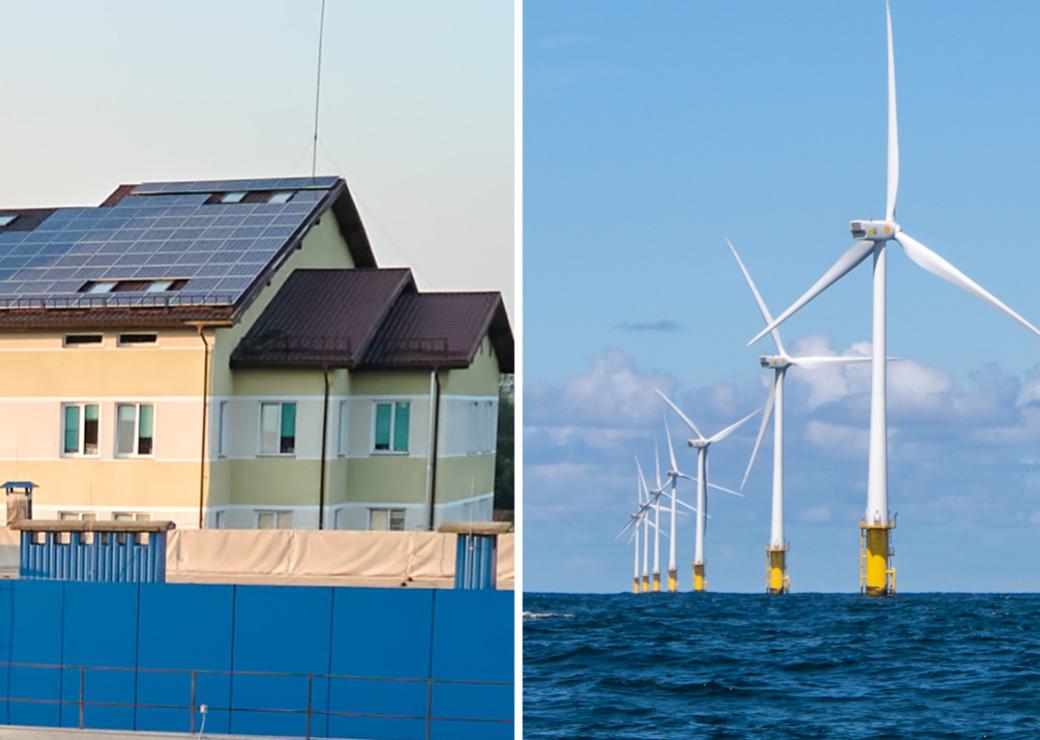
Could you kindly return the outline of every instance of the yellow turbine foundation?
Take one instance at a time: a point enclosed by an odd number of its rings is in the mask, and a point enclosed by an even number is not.
[[[786,569],[786,557],[787,547],[777,548],[767,547],[767,594],[782,594],[789,593],[789,579]]]
[[[642,592],[646,593],[650,591],[649,580],[649,576],[642,576]]]
[[[894,520],[884,524],[870,524],[865,521],[860,522],[860,592],[872,596],[885,596],[894,594],[896,590],[896,569],[890,566],[890,557],[895,554],[890,541],[890,531],[896,527]]]
[[[653,575],[652,588],[653,592],[660,592],[660,573],[656,571]]]
[[[693,582],[693,586],[694,592],[703,592],[707,590],[707,582],[704,571],[705,567],[703,562],[693,562],[693,573],[694,577]]]
[[[639,594],[640,590],[640,581],[639,577],[634,577],[633,582],[633,593]]]
[[[674,569],[670,569],[668,572],[668,591],[672,593],[677,592],[677,571]]]

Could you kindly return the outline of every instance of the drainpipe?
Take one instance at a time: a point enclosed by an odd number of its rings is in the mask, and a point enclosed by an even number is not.
[[[202,395],[202,419],[200,433],[200,455],[198,529],[204,529],[204,512],[203,514],[205,487],[205,466],[207,454],[206,445],[206,430],[208,410],[208,395],[209,375],[208,371],[210,359],[210,346],[204,334],[204,326],[200,323],[197,327],[204,349],[204,361]]]
[[[440,389],[438,372],[437,368],[432,368],[430,378],[430,447],[427,465],[426,498],[427,520],[427,529],[432,532],[435,528],[434,523],[436,474],[436,464],[438,447],[437,442],[439,423],[439,411]]]
[[[328,414],[330,387],[328,371],[328,367],[323,367],[324,390],[322,428],[319,492],[319,507],[318,530],[324,529],[326,473]]]

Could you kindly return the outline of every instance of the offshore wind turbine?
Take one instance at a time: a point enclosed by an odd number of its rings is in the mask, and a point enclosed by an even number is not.
[[[886,0],[888,116],[887,175],[885,216],[883,220],[852,220],[850,229],[855,242],[813,286],[750,341],[749,346],[774,329],[869,256],[873,256],[872,372],[867,505],[861,523],[861,590],[870,595],[887,595],[895,591],[895,569],[889,567],[889,536],[896,523],[888,508],[886,385],[886,269],[887,247],[894,240],[912,261],[923,269],[988,303],[1039,335],[1038,329],[943,258],[906,233],[895,219],[899,174],[899,159],[894,54],[890,6]]]
[[[786,557],[789,547],[784,534],[783,437],[783,400],[784,382],[787,369],[792,366],[811,369],[830,365],[869,362],[871,357],[809,356],[794,357],[788,354],[782,342],[778,328],[770,332],[778,354],[761,356],[759,360],[762,367],[773,369],[773,378],[754,445],[740,485],[740,490],[743,491],[772,414],[774,422],[773,468],[770,539],[766,548],[767,556],[767,593],[780,594],[789,592],[790,585],[787,569]],[[730,240],[726,238],[726,243],[735,258],[759,309],[767,325],[771,324],[773,319],[748,270]]]
[[[660,390],[655,388],[656,392],[680,417],[696,436],[687,442],[690,447],[697,449],[697,492],[695,542],[695,556],[693,564],[694,580],[694,592],[702,592],[707,589],[703,548],[707,510],[707,455],[710,445],[725,438],[761,411],[761,408],[756,410],[710,437],[705,437],[690,418]],[[730,491],[736,495],[742,496],[742,494]]]

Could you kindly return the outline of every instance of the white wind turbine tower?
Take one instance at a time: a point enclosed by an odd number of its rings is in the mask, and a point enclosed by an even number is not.
[[[696,436],[688,441],[689,446],[697,449],[697,499],[696,506],[695,555],[693,564],[694,576],[694,592],[706,591],[707,583],[704,574],[704,543],[705,521],[707,513],[707,455],[710,445],[725,438],[761,411],[761,408],[756,410],[710,437],[705,437],[690,418],[660,390],[655,388],[656,392],[665,400],[687,425]]]
[[[649,525],[649,508],[651,504],[651,493],[647,485],[638,457],[635,458],[641,490],[640,497],[641,503],[640,510],[643,521],[643,558],[642,581],[642,591],[647,593],[650,589],[650,583],[648,569]],[[655,529],[655,571],[657,566],[656,556],[658,545],[656,539],[659,535],[659,521],[653,525]],[[659,508],[657,512],[659,520]]]
[[[637,508],[635,513],[631,514],[628,522],[618,535],[619,539],[628,529],[633,529],[633,534],[630,540],[634,545],[633,593],[640,593],[640,561],[639,557],[640,543],[640,525],[645,517],[645,511],[643,498],[642,485],[641,481],[637,477]]]
[[[759,358],[762,368],[772,368],[774,375],[754,445],[740,485],[743,490],[763,439],[771,415],[775,410],[774,429],[772,499],[770,540],[767,549],[767,592],[774,594],[788,593],[789,589],[789,579],[787,575],[786,555],[788,547],[784,532],[783,433],[783,400],[784,382],[787,369],[792,366],[811,369],[829,365],[869,362],[871,357],[809,356],[794,357],[789,355],[783,345],[778,329],[774,329],[771,333],[777,351],[777,355],[766,355]],[[726,238],[726,243],[734,256],[767,325],[772,323],[773,319],[750,274],[730,240]]]
[[[890,7],[886,0],[886,16],[888,79],[888,126],[886,207],[884,220],[854,220],[849,223],[855,243],[810,289],[752,339],[750,345],[777,327],[807,303],[867,258],[873,256],[872,390],[870,423],[867,507],[861,523],[861,589],[871,595],[887,595],[895,590],[895,570],[889,567],[889,534],[895,523],[888,510],[886,387],[886,261],[889,242],[894,240],[916,265],[988,303],[1040,336],[1039,330],[940,256],[907,234],[895,220],[896,202],[899,177],[899,163],[894,56]]]

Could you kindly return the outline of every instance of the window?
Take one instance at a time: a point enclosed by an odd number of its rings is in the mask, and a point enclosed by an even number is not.
[[[337,454],[340,457],[346,457],[348,453],[348,401],[342,401],[339,406],[338,429]]]
[[[80,288],[80,292],[95,294],[107,293],[112,292],[116,284],[114,281],[88,281]]]
[[[63,444],[62,451],[64,455],[73,455],[96,456],[98,452],[99,418],[99,406],[95,404],[64,404],[63,409]]]
[[[374,439],[373,450],[379,452],[393,452],[404,453],[408,451],[410,402],[397,401],[397,402],[375,402]]]
[[[16,214],[5,214],[0,216],[0,227],[9,225],[17,219],[18,215]]]
[[[220,403],[216,408],[216,457],[228,457],[228,401],[220,401]]]
[[[405,509],[371,508],[369,511],[369,529],[375,531],[403,531],[405,527]]]
[[[289,190],[288,192],[272,192],[267,202],[270,204],[284,204],[289,202],[295,193]]]
[[[292,511],[263,510],[257,510],[257,527],[260,529],[292,529]]]
[[[153,446],[154,406],[150,404],[117,404],[116,435],[116,454],[122,456],[132,456],[136,455],[145,456],[153,454]]]
[[[296,403],[264,402],[261,404],[260,423],[260,453],[265,455],[276,454],[293,454],[295,450],[296,410]]]
[[[112,516],[114,521],[128,522],[141,521],[151,521],[151,514],[140,512],[114,512]],[[136,544],[147,544],[148,540],[148,533],[137,533],[135,537]],[[118,541],[121,545],[126,542],[126,532],[118,534]]]
[[[157,334],[133,333],[119,334],[118,342],[120,346],[134,346],[146,344],[155,344],[157,341]]]
[[[232,204],[241,203],[248,193],[241,191],[237,191],[235,192],[229,192],[222,194],[220,201],[221,203]]]
[[[64,346],[69,347],[77,347],[87,345],[98,345],[102,344],[103,338],[101,334],[74,334],[72,335],[65,335],[63,342]]]

